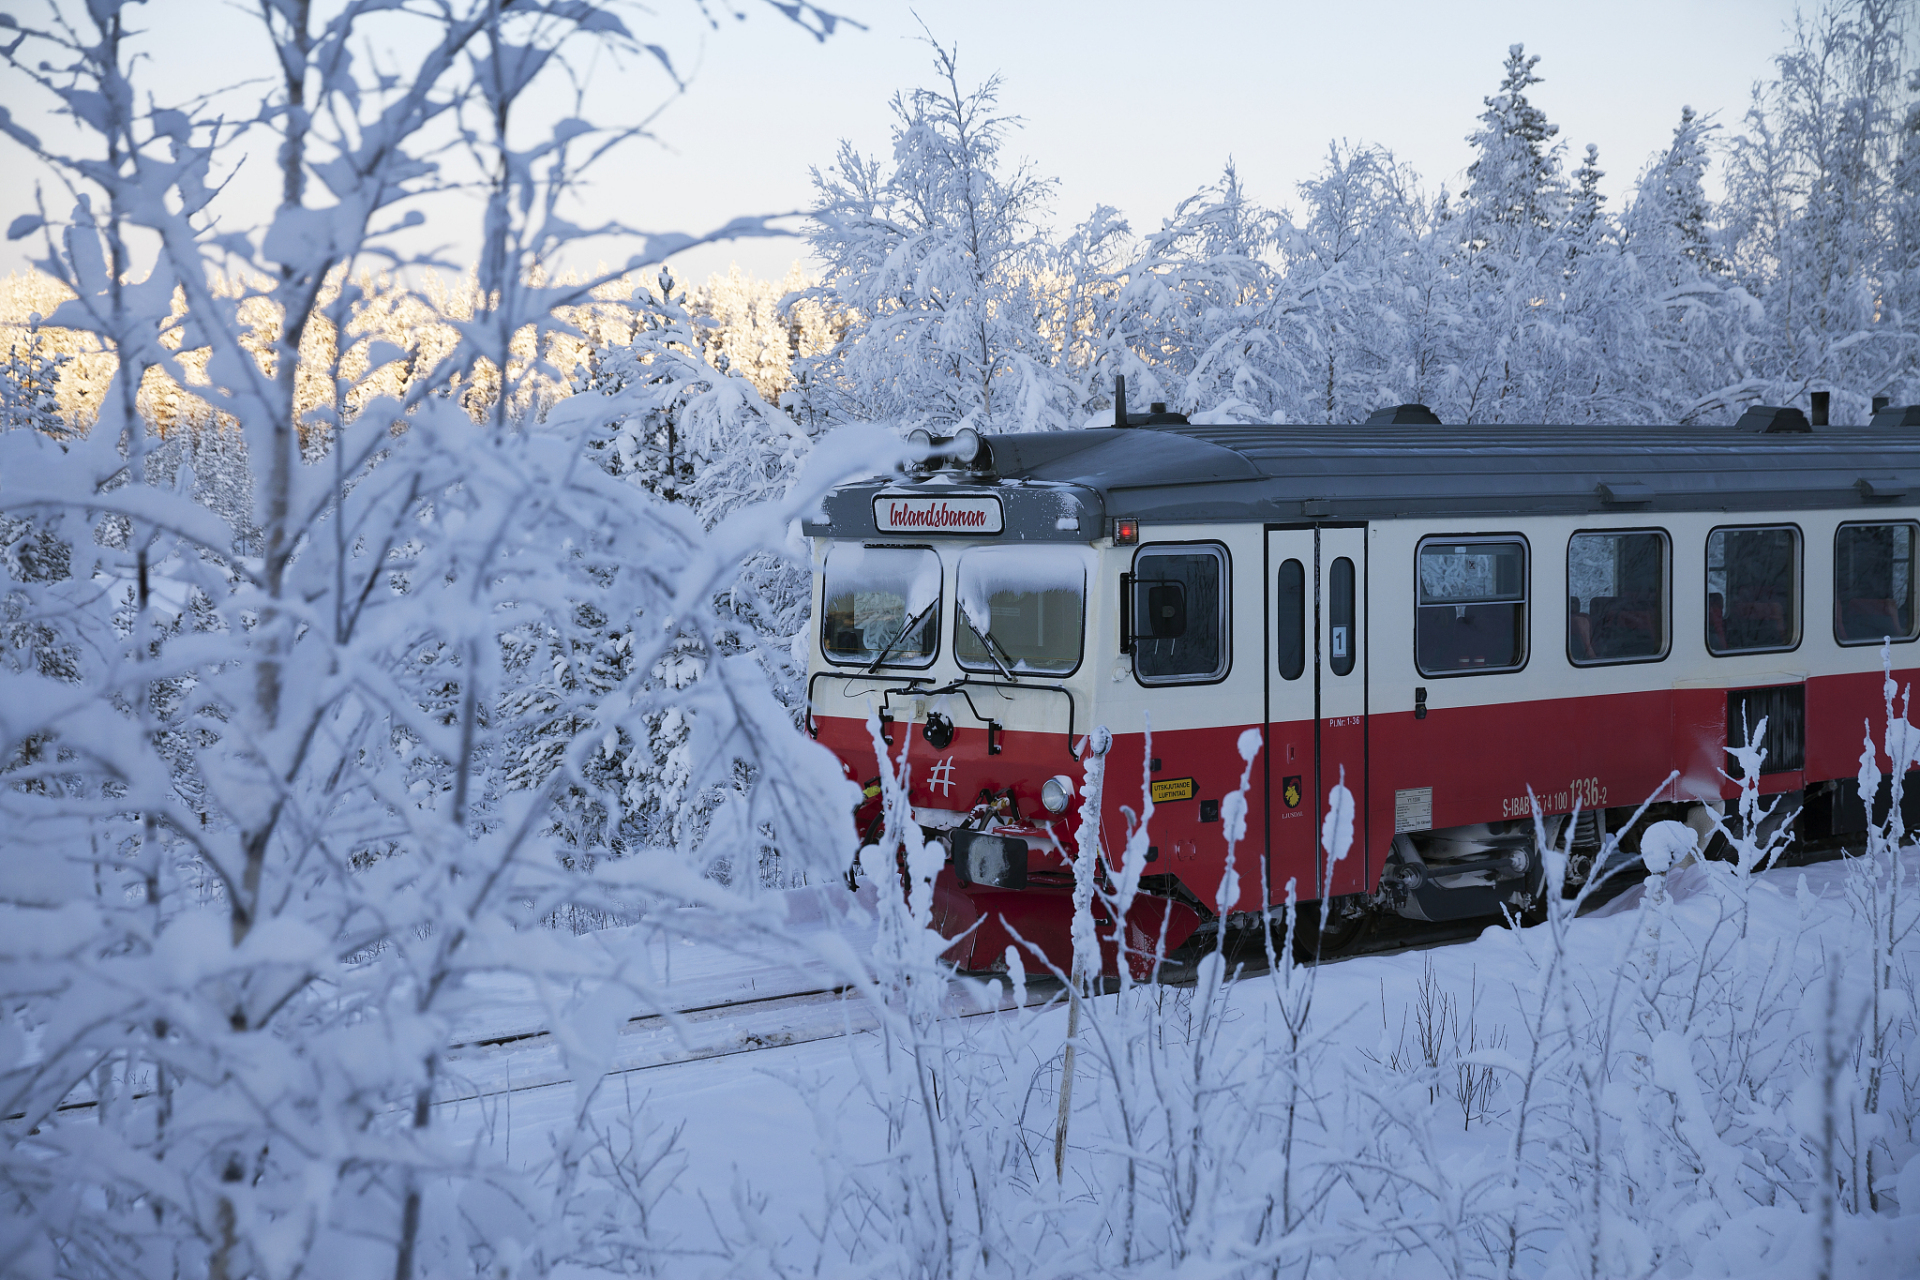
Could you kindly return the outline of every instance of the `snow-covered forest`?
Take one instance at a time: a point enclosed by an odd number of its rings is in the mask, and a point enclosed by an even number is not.
[[[688,246],[793,228],[756,215],[698,234],[647,232],[581,209],[579,184],[646,126],[553,111],[550,81],[672,63],[633,7],[586,0],[261,6],[261,61],[206,98],[156,100],[133,4],[55,2],[40,17],[0,16],[0,60],[63,117],[61,132],[0,112],[4,145],[53,174],[7,235],[37,246],[38,274],[7,281],[0,453],[0,1271],[25,1276],[575,1275],[1862,1275],[1920,1271],[1920,865],[1895,806],[1862,855],[1794,876],[1738,827],[1734,862],[1664,866],[1597,917],[1552,894],[1547,922],[1438,953],[1298,968],[1279,938],[1262,977],[1238,979],[1216,950],[1186,988],[1125,985],[1068,1013],[1026,983],[949,984],[897,778],[884,787],[914,892],[846,893],[855,788],[801,732],[808,569],[798,521],[832,485],[901,464],[909,429],[1063,430],[1111,420],[1113,378],[1202,421],[1347,423],[1412,400],[1451,422],[1710,424],[1828,390],[1836,422],[1864,420],[1874,397],[1920,403],[1920,73],[1906,4],[1839,0],[1800,22],[1739,119],[1679,118],[1615,205],[1598,195],[1602,158],[1570,143],[1527,97],[1552,63],[1496,43],[1460,189],[1423,180],[1380,145],[1338,143],[1282,209],[1250,202],[1233,166],[1149,226],[1102,207],[1073,222],[1020,152],[1019,91],[932,43],[924,89],[893,99],[890,154],[822,142],[803,234],[811,273],[682,283],[669,260]],[[687,994],[728,966],[834,992],[838,1036],[716,1069]],[[1860,758],[1869,794],[1920,758],[1904,692],[1892,688]],[[796,40],[845,38],[834,12],[773,0],[747,25]],[[272,212],[249,228],[224,201],[240,157],[274,166]],[[694,1065],[636,1076],[632,1027],[650,1018]],[[423,224],[475,256],[453,265],[411,236]]]

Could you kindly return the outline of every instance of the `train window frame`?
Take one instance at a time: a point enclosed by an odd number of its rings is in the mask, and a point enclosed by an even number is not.
[[[1530,539],[1518,530],[1486,533],[1430,533],[1419,538],[1414,548],[1412,584],[1414,624],[1410,631],[1415,669],[1426,679],[1444,679],[1513,674],[1524,671],[1530,663],[1532,648],[1532,555]],[[1517,603],[1521,611],[1517,629],[1521,651],[1517,661],[1511,665],[1465,669],[1428,669],[1420,661],[1420,627],[1424,609],[1450,607],[1446,604],[1426,605],[1421,601],[1420,558],[1429,544],[1461,545],[1516,544],[1522,549],[1522,584],[1518,601],[1490,601],[1484,603]]]
[[[991,663],[977,664],[963,656],[961,641],[964,630],[968,625],[961,602],[962,581],[961,576],[967,558],[977,553],[1017,555],[1026,550],[1017,544],[983,544],[963,547],[953,559],[954,602],[951,629],[954,639],[954,660],[957,667],[971,675],[1002,675],[998,665]],[[1063,670],[1024,669],[1018,665],[1009,665],[1015,678],[1064,680],[1076,674],[1086,662],[1092,570],[1089,564],[1082,560],[1081,566],[1079,641],[1073,666]]]
[[[1220,565],[1219,652],[1213,672],[1160,676],[1144,676],[1140,670],[1141,647],[1137,638],[1130,637],[1130,666],[1136,683],[1144,687],[1190,686],[1222,683],[1230,676],[1232,667],[1232,597],[1233,569],[1231,552],[1222,541],[1208,539],[1146,542],[1136,547],[1129,563],[1128,591],[1137,589],[1141,561],[1156,555],[1204,553],[1213,555]],[[1123,615],[1131,616],[1133,610],[1129,601]]]
[[[1634,657],[1600,657],[1584,659],[1574,656],[1573,613],[1568,613],[1566,629],[1566,652],[1570,665],[1581,669],[1606,666],[1651,664],[1664,661],[1671,655],[1673,646],[1673,585],[1674,544],[1670,530],[1655,526],[1577,528],[1567,536],[1567,583],[1570,599],[1573,571],[1573,539],[1585,536],[1626,535],[1658,535],[1662,542],[1662,584],[1660,600],[1661,649],[1657,654]]]
[[[1702,590],[1703,620],[1702,640],[1707,653],[1715,658],[1735,658],[1758,654],[1776,654],[1796,651],[1805,640],[1806,536],[1801,526],[1792,522],[1771,522],[1760,524],[1721,524],[1711,528],[1702,544],[1703,560]],[[1777,530],[1791,532],[1794,541],[1793,578],[1790,596],[1793,606],[1791,642],[1786,644],[1737,648],[1725,647],[1716,648],[1714,642],[1711,579],[1713,539],[1716,535],[1735,532],[1765,532]]]
[[[1288,556],[1275,571],[1275,594],[1276,662],[1277,672],[1283,681],[1290,682],[1303,678],[1308,664],[1310,621],[1309,597],[1305,565],[1299,556]],[[1297,652],[1292,655],[1297,661],[1290,673],[1282,633],[1287,619],[1282,615],[1288,603],[1283,594],[1282,579],[1289,565],[1295,566],[1300,576],[1296,602],[1297,606]]]
[[[1912,643],[1920,639],[1920,583],[1915,582],[1913,576],[1915,568],[1920,566],[1920,521],[1891,519],[1844,521],[1835,527],[1833,541],[1834,566],[1832,584],[1834,616],[1833,627],[1835,643],[1842,647],[1874,646],[1883,643],[1897,644]],[[1909,634],[1902,636],[1886,636],[1850,640],[1842,637],[1839,618],[1840,596],[1840,541],[1842,533],[1849,528],[1906,527],[1910,532],[1909,571]]]
[[[875,674],[892,669],[920,671],[933,667],[944,651],[943,640],[945,628],[948,565],[939,548],[927,543],[891,543],[862,541],[857,544],[862,551],[923,551],[933,554],[940,566],[940,592],[929,620],[933,634],[933,647],[923,660],[907,661],[893,660],[877,665],[870,659],[837,657],[827,643],[826,627],[829,620],[828,569],[834,550],[841,546],[854,545],[855,539],[830,542],[820,568],[819,622],[815,634],[823,660],[832,666],[872,669]]]
[[[1346,678],[1354,672],[1359,654],[1358,607],[1359,588],[1357,568],[1352,557],[1338,556],[1329,563],[1327,584],[1328,616],[1328,673],[1335,678]],[[1344,602],[1345,620],[1342,626],[1342,599],[1341,568],[1345,565]],[[1343,636],[1338,633],[1343,630],[1347,633]]]

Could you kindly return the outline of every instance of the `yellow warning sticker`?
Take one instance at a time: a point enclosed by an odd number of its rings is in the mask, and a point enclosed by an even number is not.
[[[1162,780],[1153,782],[1151,788],[1152,799],[1156,804],[1191,799],[1196,795],[1197,790],[1194,778],[1189,778]]]

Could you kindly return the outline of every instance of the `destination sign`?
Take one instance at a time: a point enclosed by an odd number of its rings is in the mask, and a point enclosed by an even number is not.
[[[930,496],[883,494],[874,497],[875,524],[879,532],[998,534],[1003,530],[1003,516],[999,498],[990,496]]]

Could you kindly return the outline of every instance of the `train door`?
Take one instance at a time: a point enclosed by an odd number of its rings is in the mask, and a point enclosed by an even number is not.
[[[1367,727],[1366,527],[1320,526],[1269,530],[1266,563],[1268,656],[1267,687],[1270,882],[1273,900],[1283,900],[1291,878],[1301,901],[1366,889]],[[1355,842],[1328,885],[1318,840],[1330,792],[1343,778],[1355,804]]]

